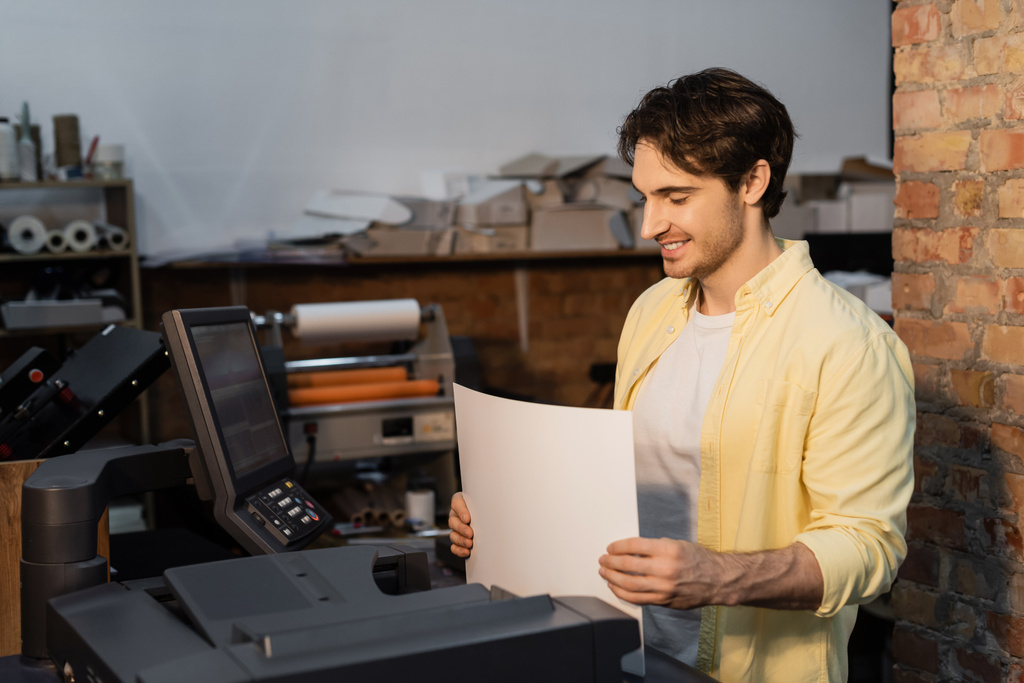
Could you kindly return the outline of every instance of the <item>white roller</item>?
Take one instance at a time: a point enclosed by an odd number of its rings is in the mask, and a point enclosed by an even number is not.
[[[405,503],[406,519],[414,523],[421,523],[429,525],[433,525],[435,520],[435,495],[433,490],[427,489],[405,491]]]
[[[22,254],[35,254],[40,252],[46,245],[47,229],[44,223],[37,217],[30,215],[22,215],[15,218],[7,228],[7,241],[11,248]]]
[[[128,246],[129,240],[127,231],[123,228],[107,223],[98,221],[93,223],[99,238],[100,243],[107,248],[113,251],[124,251]]]
[[[52,253],[60,253],[67,250],[67,241],[62,230],[49,230],[47,233],[45,246],[48,251]]]
[[[79,252],[86,252],[95,248],[97,244],[97,236],[96,229],[90,221],[80,219],[72,221],[65,226],[64,231],[64,235],[68,246],[72,251]]]
[[[322,344],[346,341],[375,341],[409,339],[417,339],[420,320],[420,305],[415,299],[394,299],[369,301],[302,304],[294,305],[290,312],[295,318],[294,334],[305,344]]]

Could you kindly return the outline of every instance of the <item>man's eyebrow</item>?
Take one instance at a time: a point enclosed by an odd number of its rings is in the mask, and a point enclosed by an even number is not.
[[[695,186],[665,186],[652,191],[651,194],[661,196],[677,193],[691,193],[697,191],[699,188]],[[637,188],[634,183],[633,188],[642,195],[645,194]]]

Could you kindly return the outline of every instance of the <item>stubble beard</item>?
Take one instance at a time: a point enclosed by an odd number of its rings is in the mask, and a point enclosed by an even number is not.
[[[696,261],[692,263],[680,262],[663,259],[664,271],[668,277],[679,279],[688,277],[703,281],[717,273],[739,249],[744,239],[744,232],[742,218],[742,210],[737,207],[733,210],[731,207],[725,211],[720,223],[722,229],[705,237],[698,246],[691,238],[690,248],[699,247],[699,252],[695,254]]]

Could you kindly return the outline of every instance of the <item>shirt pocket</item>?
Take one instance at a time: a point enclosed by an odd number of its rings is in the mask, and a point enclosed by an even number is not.
[[[751,469],[760,472],[786,474],[791,472],[801,463],[807,430],[817,396],[816,392],[806,391],[793,382],[765,379],[759,382],[756,403],[757,418],[753,426],[754,438]]]

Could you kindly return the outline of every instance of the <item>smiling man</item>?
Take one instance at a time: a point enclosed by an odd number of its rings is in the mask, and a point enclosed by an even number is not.
[[[785,197],[783,182],[792,154],[794,130],[785,107],[765,89],[727,69],[711,69],[675,80],[648,93],[620,127],[619,153],[633,166],[633,184],[645,199],[642,235],[659,243],[667,277],[640,295],[626,318],[619,346],[614,407],[632,411],[641,537],[613,542],[599,561],[599,571],[619,598],[644,606],[644,642],[725,681],[846,681],[847,643],[860,605],[888,590],[905,555],[906,508],[913,489],[912,446],[915,418],[912,369],[908,352],[892,330],[860,301],[829,283],[813,268],[806,243],[775,240],[770,225]],[[458,493],[450,517],[454,551],[466,557],[473,545],[469,511]]]

